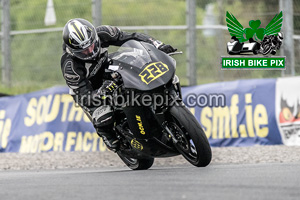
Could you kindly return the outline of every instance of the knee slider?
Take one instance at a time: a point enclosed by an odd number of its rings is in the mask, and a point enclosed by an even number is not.
[[[107,106],[101,106],[94,111],[92,115],[93,123],[95,127],[96,128],[100,128],[112,126],[114,121],[114,116],[113,111],[111,107],[112,106],[105,105]]]

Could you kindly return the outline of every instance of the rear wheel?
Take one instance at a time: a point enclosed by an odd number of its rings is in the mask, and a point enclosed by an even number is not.
[[[148,169],[152,166],[154,162],[154,158],[139,159],[133,158],[130,157],[124,154],[121,153],[123,152],[117,152],[118,155],[121,159],[130,169],[135,170],[144,170]]]
[[[195,166],[199,167],[203,167],[207,166],[210,162],[212,157],[211,149],[209,143],[205,134],[203,130],[198,122],[189,110],[185,106],[179,107],[181,106],[174,106],[170,109],[170,113],[172,116],[173,120],[167,124],[169,128],[174,135],[178,141],[175,145],[178,151],[182,154],[185,159]]]

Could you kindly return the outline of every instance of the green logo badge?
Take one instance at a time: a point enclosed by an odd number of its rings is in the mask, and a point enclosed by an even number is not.
[[[285,69],[285,57],[274,56],[272,57],[269,55],[275,55],[280,48],[283,42],[283,34],[280,32],[282,27],[283,17],[282,11],[273,18],[265,28],[260,28],[261,22],[260,20],[250,20],[249,23],[250,28],[244,28],[238,20],[232,14],[227,11],[226,14],[226,19],[228,30],[231,36],[232,36],[230,42],[227,43],[227,53],[230,55],[244,55],[242,56],[234,56],[222,56],[222,69]],[[259,55],[255,57],[253,55]]]

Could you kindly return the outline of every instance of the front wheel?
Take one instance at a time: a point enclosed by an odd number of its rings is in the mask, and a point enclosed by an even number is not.
[[[154,158],[150,158],[140,159],[132,158],[126,155],[121,152],[117,152],[118,155],[121,159],[130,169],[135,170],[144,170],[148,169],[152,166],[154,162]]]
[[[169,129],[171,130],[175,137],[178,141],[175,145],[178,151],[182,154],[185,159],[195,166],[199,167],[203,167],[207,166],[210,162],[212,157],[211,149],[209,143],[205,134],[199,123],[189,110],[184,106],[173,106],[170,110],[170,112],[172,119],[168,124]]]

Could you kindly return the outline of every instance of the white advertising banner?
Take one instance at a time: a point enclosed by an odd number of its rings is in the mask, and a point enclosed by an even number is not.
[[[283,144],[288,145],[296,145],[300,146],[300,77],[290,77],[288,78],[278,78],[276,84],[276,97],[275,102],[276,118],[278,126],[282,139]]]

